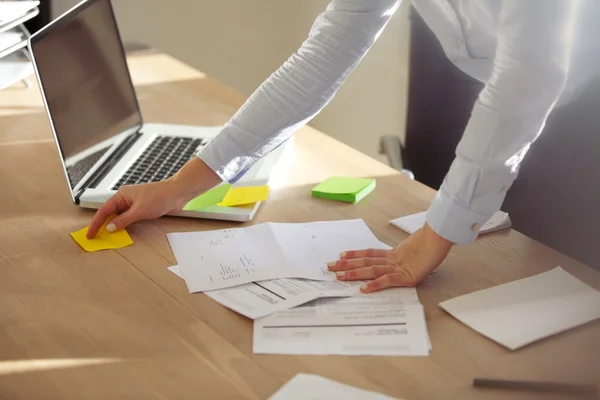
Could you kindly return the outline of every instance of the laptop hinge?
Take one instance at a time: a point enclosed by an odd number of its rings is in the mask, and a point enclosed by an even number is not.
[[[136,132],[130,136],[120,144],[118,149],[111,154],[96,171],[88,179],[82,186],[75,196],[75,204],[79,205],[81,196],[87,188],[94,187],[101,182],[102,179],[108,175],[111,170],[123,157],[142,135],[140,131],[141,127]]]

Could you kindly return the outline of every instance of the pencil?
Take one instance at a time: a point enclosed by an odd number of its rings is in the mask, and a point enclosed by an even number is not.
[[[475,378],[473,382],[473,387],[520,390],[550,393],[561,393],[593,395],[597,394],[598,390],[597,386],[589,384],[579,384],[567,383],[535,381],[522,381],[480,378]]]

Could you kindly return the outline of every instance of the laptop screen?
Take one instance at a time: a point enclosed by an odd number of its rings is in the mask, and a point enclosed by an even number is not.
[[[109,0],[88,0],[62,16],[31,39],[31,47],[41,88],[45,98],[49,115],[58,143],[59,150],[65,164],[70,185],[73,189],[110,149],[123,138],[125,131],[141,124],[141,117],[134,89],[132,85],[112,7]]]

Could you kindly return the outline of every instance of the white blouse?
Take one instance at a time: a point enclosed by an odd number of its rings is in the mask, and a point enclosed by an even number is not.
[[[449,59],[460,69],[485,85],[473,107],[471,117],[456,151],[456,157],[427,214],[428,223],[437,233],[455,243],[468,243],[474,241],[481,227],[500,207],[508,190],[517,176],[519,165],[531,145],[542,131],[549,113],[559,104],[571,100],[600,69],[600,0],[412,0],[415,8],[435,34]],[[400,4],[398,0],[334,0],[316,20],[307,39],[297,51],[259,87],[224,127],[221,133],[197,155],[225,181],[235,181],[258,160],[280,145],[324,108],[376,40]]]

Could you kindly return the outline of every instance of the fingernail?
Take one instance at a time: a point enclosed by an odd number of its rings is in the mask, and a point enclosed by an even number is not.
[[[327,265],[329,268],[335,267],[336,266],[336,262],[328,262]]]
[[[110,233],[114,232],[116,229],[116,225],[113,223],[109,223],[106,227],[106,231]]]
[[[360,287],[361,291],[362,289],[363,291],[368,289],[368,285],[366,284],[365,284]]]
[[[337,277],[341,278],[345,276],[345,272],[344,271],[340,271],[336,273]]]
[[[341,252],[339,256],[340,256],[340,258],[346,257],[344,256],[348,253],[346,252]]]

